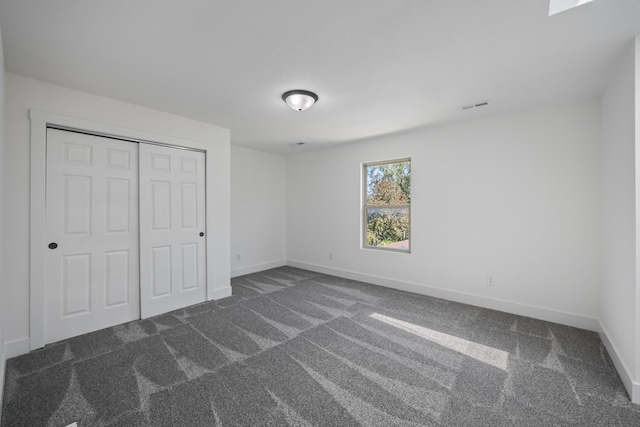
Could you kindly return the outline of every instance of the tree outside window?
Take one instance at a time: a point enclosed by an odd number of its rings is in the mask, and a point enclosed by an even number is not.
[[[364,164],[363,169],[364,204],[363,209],[363,247],[372,248],[408,252],[410,251],[410,217],[411,189],[411,162],[409,158]]]

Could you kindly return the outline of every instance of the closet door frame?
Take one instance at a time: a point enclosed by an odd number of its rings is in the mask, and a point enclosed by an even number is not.
[[[228,166],[221,168],[221,163],[214,160],[216,156],[228,159],[229,153],[229,144],[211,144],[101,123],[34,110],[30,110],[31,129],[30,238],[30,322],[29,351],[45,346],[45,254],[47,250],[46,231],[46,132],[49,127],[78,131],[100,136],[199,150],[205,153],[206,171],[206,232],[208,236],[206,246],[207,300],[213,300],[231,296],[230,278],[229,229],[229,211],[229,189]],[[223,206],[216,206],[216,200],[221,201]]]

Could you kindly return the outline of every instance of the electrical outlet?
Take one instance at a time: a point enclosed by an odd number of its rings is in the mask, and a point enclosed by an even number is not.
[[[490,286],[495,286],[495,277],[493,276],[488,276],[487,279],[487,285]]]
[[[241,254],[237,254],[236,256],[236,260],[239,261],[241,260]]]
[[[331,253],[329,253],[329,260],[333,261],[332,260],[334,259],[334,255],[331,251]]]

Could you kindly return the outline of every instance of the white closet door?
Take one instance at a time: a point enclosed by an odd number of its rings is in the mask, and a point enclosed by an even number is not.
[[[138,160],[136,144],[107,138],[49,129],[47,133],[47,153],[46,224],[49,247],[46,252],[45,315],[45,342],[49,343],[129,321],[139,318],[138,221]]]
[[[205,153],[149,144],[139,144],[140,166],[140,252],[141,316],[145,318],[201,302],[206,300],[205,160]]]

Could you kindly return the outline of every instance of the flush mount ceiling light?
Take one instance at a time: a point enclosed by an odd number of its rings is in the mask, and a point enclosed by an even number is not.
[[[314,103],[318,101],[318,97],[315,93],[305,90],[293,90],[285,92],[282,96],[282,99],[293,109],[297,111],[305,111],[315,104]]]

